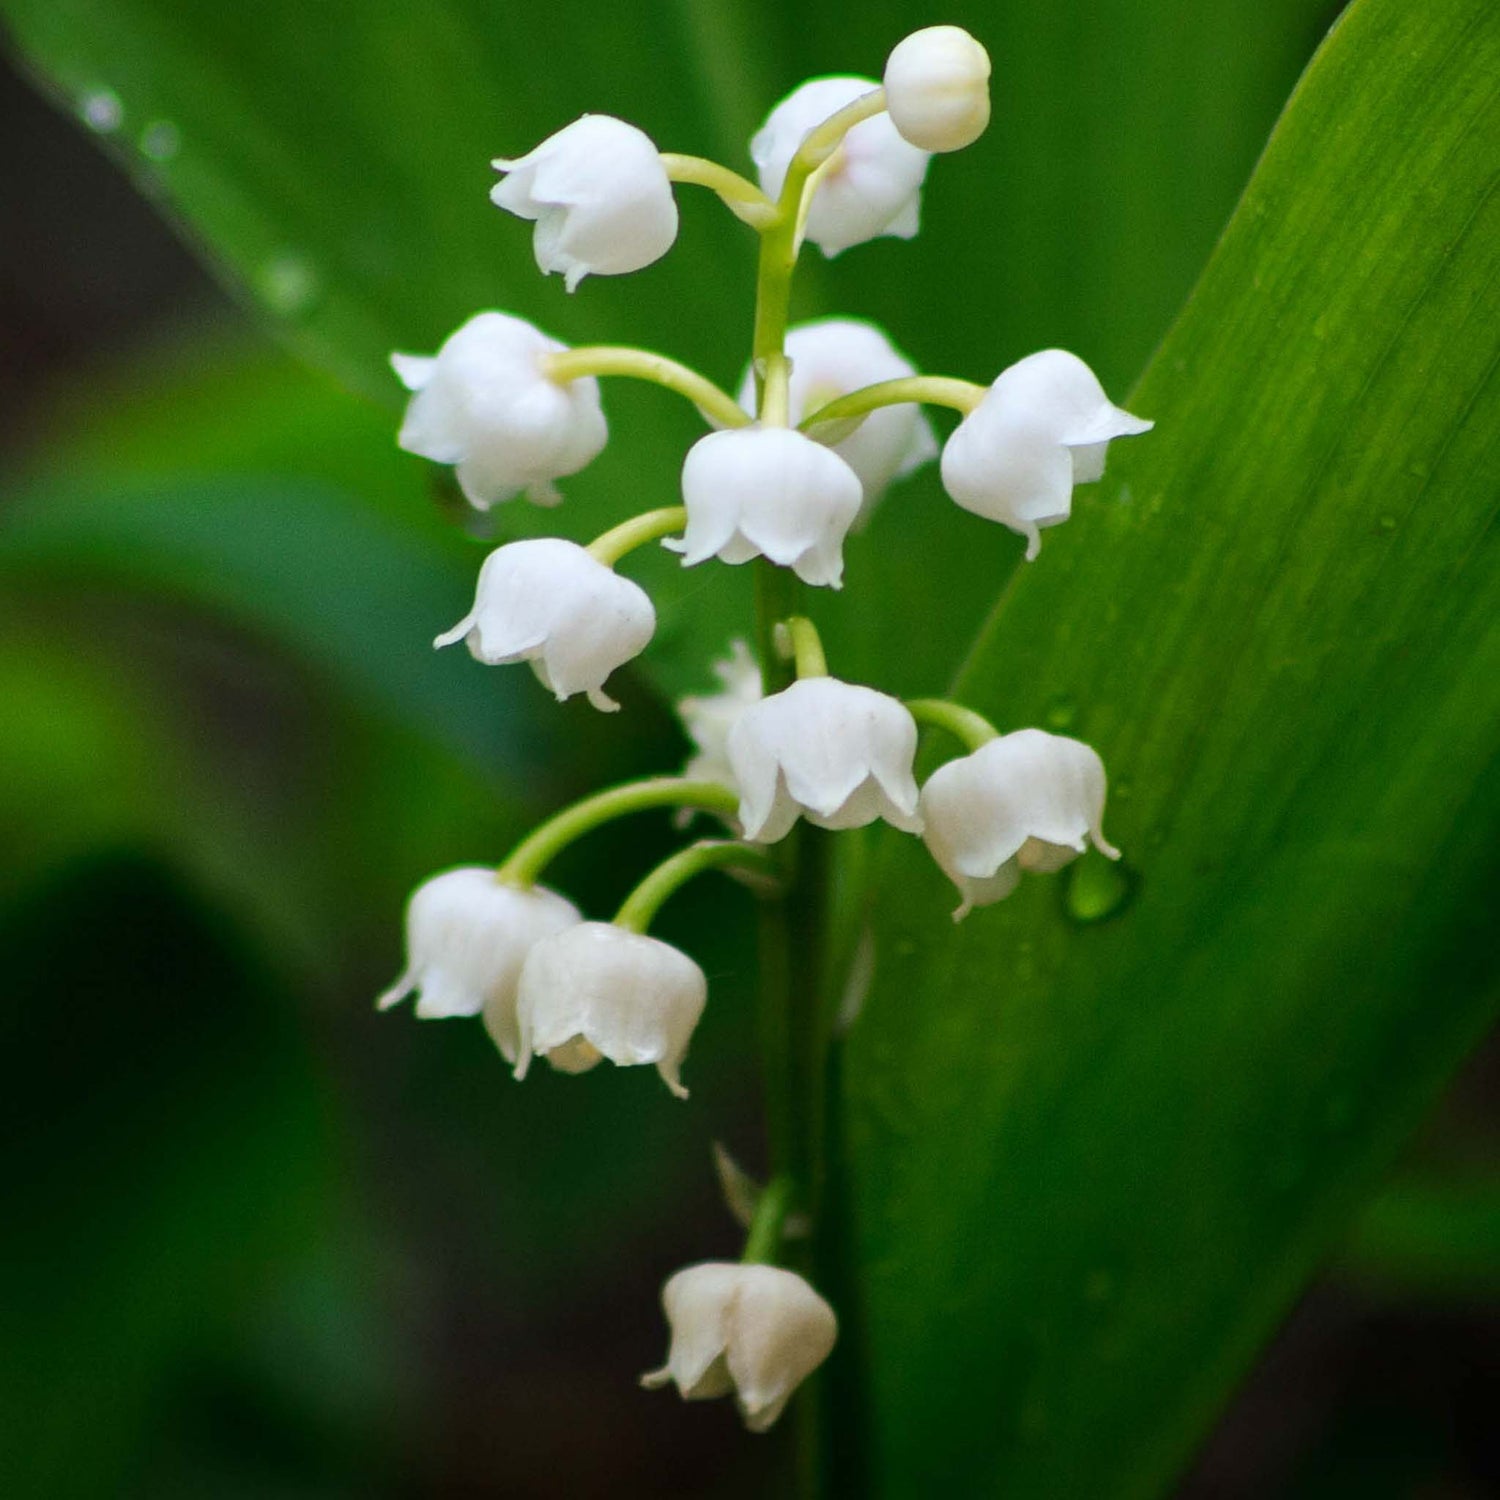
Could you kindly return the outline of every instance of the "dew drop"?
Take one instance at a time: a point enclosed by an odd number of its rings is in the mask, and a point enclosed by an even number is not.
[[[110,89],[98,88],[84,95],[78,106],[80,117],[89,128],[100,133],[109,133],[118,129],[123,122],[124,110],[120,98]]]
[[[282,253],[273,257],[262,266],[256,279],[256,288],[263,301],[277,314],[288,317],[295,317],[307,312],[315,302],[319,292],[318,279],[312,267],[300,256],[290,253]]]
[[[1138,878],[1118,862],[1113,862],[1091,851],[1071,866],[1065,879],[1064,906],[1067,915],[1076,922],[1086,924],[1100,923],[1120,913],[1134,896],[1138,885]]]
[[[1065,730],[1071,727],[1075,721],[1077,710],[1076,705],[1071,699],[1064,697],[1057,697],[1049,705],[1045,714],[1045,721],[1050,729],[1058,731]]]
[[[166,120],[158,120],[147,124],[139,139],[139,150],[151,161],[161,163],[169,161],[176,156],[181,146],[181,133],[176,125]]]

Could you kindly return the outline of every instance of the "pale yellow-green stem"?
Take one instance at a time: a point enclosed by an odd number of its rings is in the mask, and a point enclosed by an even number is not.
[[[972,710],[947,700],[937,699],[904,699],[904,705],[915,720],[941,728],[958,738],[972,752],[999,736],[999,731],[984,717]]]
[[[774,223],[777,215],[777,206],[753,182],[712,160],[696,156],[676,153],[661,153],[660,158],[670,180],[681,183],[703,186],[712,190],[739,219],[759,231]]]
[[[680,807],[713,812],[732,819],[738,814],[738,795],[721,784],[678,777],[656,777],[611,787],[569,806],[538,827],[517,846],[496,873],[500,882],[525,888],[533,885],[553,858],[580,837],[610,821],[643,810],[664,807]]]
[[[545,356],[542,362],[545,374],[555,382],[564,383],[579,378],[595,376],[625,376],[653,383],[675,392],[692,402],[706,418],[722,427],[745,426],[751,419],[733,398],[706,377],[679,362],[657,353],[626,346],[581,346]]]
[[[965,415],[972,411],[986,393],[986,387],[956,378],[915,375],[880,382],[860,388],[837,398],[804,417],[800,425],[800,430],[809,431],[819,426],[863,416],[877,409],[899,404],[918,403],[949,407]]]
[[[683,529],[687,516],[685,506],[672,506],[653,510],[634,517],[604,532],[588,545],[586,550],[598,561],[612,567],[629,552],[660,538]]]
[[[786,620],[783,625],[786,637],[786,649],[783,653],[793,659],[797,680],[828,676],[826,658],[818,631],[809,617],[799,615]]]
[[[645,933],[662,905],[686,882],[711,869],[737,866],[747,873],[764,877],[767,890],[772,889],[773,869],[771,858],[763,848],[739,842],[704,840],[678,851],[660,864],[630,892],[613,919],[615,925],[637,933]]]

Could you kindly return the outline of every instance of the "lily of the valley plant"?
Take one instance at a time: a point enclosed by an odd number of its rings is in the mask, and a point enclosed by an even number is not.
[[[558,483],[593,461],[608,441],[597,378],[621,375],[650,380],[690,400],[712,427],[684,456],[680,502],[628,518],[586,544],[554,537],[501,545],[481,566],[473,609],[436,643],[464,642],[483,664],[527,663],[558,700],[577,694],[610,711],[609,676],[651,645],[656,611],[644,590],[617,570],[637,547],[664,542],[688,568],[755,567],[758,614],[717,671],[724,690],[680,705],[696,753],[683,772],[612,787],[559,812],[493,868],[466,867],[432,876],[413,894],[407,916],[408,968],[381,1006],[415,993],[419,1017],[478,1016],[518,1080],[541,1059],[563,1073],[648,1064],[679,1099],[692,1032],[712,994],[697,962],[648,933],[659,908],[685,881],[714,868],[738,872],[761,908],[770,1181],[747,1192],[740,1172],[731,1195],[748,1231],[742,1262],[690,1264],[664,1287],[671,1350],[646,1385],[674,1383],[685,1399],[733,1395],[750,1430],[765,1431],[836,1344],[837,1316],[805,1274],[819,1226],[819,1090],[832,1027],[828,980],[804,938],[828,900],[826,834],[880,821],[923,839],[960,894],[956,917],[1007,897],[1025,873],[1054,873],[1091,845],[1116,859],[1101,829],[1107,783],[1100,755],[1081,742],[1024,726],[1003,734],[968,707],[934,697],[907,701],[831,674],[814,621],[816,590],[845,585],[844,541],[893,483],[935,458],[952,501],[1021,534],[1035,559],[1042,529],[1068,520],[1075,486],[1101,477],[1109,444],[1152,425],[1112,404],[1083,360],[1058,349],[1028,355],[983,384],[920,374],[875,325],[836,317],[788,328],[790,286],[804,240],[831,257],[879,236],[913,237],[930,156],[973,144],[989,120],[989,56],[967,32],[944,25],[907,36],[890,55],[883,78],[814,78],[776,105],[750,145],[759,183],[707,159],[663,153],[636,125],[587,114],[519,158],[498,160],[494,203],[533,224],[536,263],[574,289],[588,276],[627,274],[666,255],[678,232],[675,184],[708,187],[760,238],[756,315],[739,398],[667,356],[625,346],[566,348],[518,317],[479,311],[430,356],[394,354],[395,372],[412,392],[400,445],[454,470],[464,494],[480,509],[517,497],[555,505]],[[725,836],[690,843],[646,875],[610,921],[591,920],[539,881],[558,852],[607,821],[654,807],[715,815]],[[916,782],[919,723],[945,730],[966,752]],[[955,409],[961,417],[941,449],[921,405]]]

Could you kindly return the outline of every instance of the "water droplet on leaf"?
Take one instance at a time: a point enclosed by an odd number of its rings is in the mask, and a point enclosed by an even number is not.
[[[292,253],[283,253],[273,257],[262,266],[256,281],[257,291],[273,312],[286,317],[295,317],[306,313],[316,301],[319,289],[316,273],[304,259]]]
[[[1061,731],[1070,728],[1075,721],[1077,710],[1076,705],[1070,698],[1058,697],[1050,703],[1045,714],[1045,721],[1049,728],[1055,731]]]
[[[139,145],[142,154],[152,161],[160,163],[167,162],[176,156],[181,146],[181,133],[176,125],[166,120],[157,120],[148,124],[141,134]]]
[[[98,88],[84,95],[78,106],[80,116],[89,128],[99,133],[109,133],[119,128],[124,118],[123,104],[116,93],[106,88]]]
[[[1076,922],[1090,924],[1102,922],[1120,913],[1134,896],[1138,883],[1137,877],[1118,862],[1113,862],[1091,851],[1071,866],[1065,878],[1064,905],[1067,915]]]

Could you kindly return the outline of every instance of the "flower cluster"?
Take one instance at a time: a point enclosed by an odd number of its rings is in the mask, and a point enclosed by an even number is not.
[[[659,541],[689,566],[757,564],[756,650],[739,641],[716,670],[723,690],[679,705],[695,750],[682,773],[609,788],[555,815],[495,868],[465,867],[434,876],[415,891],[406,914],[408,967],[380,1008],[414,994],[420,1017],[478,1016],[518,1080],[541,1058],[560,1073],[650,1064],[673,1096],[687,1097],[680,1075],[709,987],[697,962],[647,931],[661,905],[686,881],[714,867],[739,872],[770,912],[822,897],[797,850],[817,834],[881,823],[920,837],[961,895],[956,917],[1008,897],[1024,873],[1054,873],[1089,847],[1117,859],[1102,831],[1105,767],[1088,744],[1028,727],[1002,734],[970,708],[942,699],[905,700],[831,675],[803,591],[843,585],[845,541],[896,482],[935,459],[952,501],[1025,537],[1028,561],[1038,554],[1041,530],[1070,517],[1074,486],[1101,478],[1110,442],[1152,426],[1111,403],[1084,361],[1059,349],[1030,354],[985,385],[922,374],[873,323],[834,317],[787,327],[790,281],[804,240],[831,258],[874,238],[915,236],[930,156],[971,145],[989,122],[989,56],[967,32],[945,25],[910,35],[891,52],[882,81],[846,75],[808,80],[775,107],[749,145],[757,181],[700,158],[663,153],[634,124],[587,114],[519,158],[496,160],[495,205],[534,224],[535,261],[574,291],[587,276],[629,274],[666,255],[678,232],[677,185],[707,186],[760,237],[755,335],[737,396],[667,356],[625,346],[565,347],[518,317],[478,312],[430,356],[393,354],[394,370],[411,392],[400,446],[454,469],[461,491],[480,509],[518,497],[555,505],[558,484],[596,459],[608,440],[598,378],[622,374],[654,382],[691,400],[711,427],[684,455],[678,503],[628,518],[586,544],[553,536],[501,545],[482,562],[472,609],[435,644],[465,643],[482,664],[528,663],[549,692],[615,710],[606,682],[650,645],[656,624],[652,599],[617,567],[635,549]],[[742,1261],[697,1263],[671,1277],[662,1293],[672,1348],[646,1386],[674,1383],[685,1399],[733,1394],[749,1429],[763,1432],[836,1343],[836,1315],[803,1274],[784,1265],[792,1225],[816,1227],[818,1203],[803,1149],[748,1193],[749,1236]],[[730,835],[688,844],[647,875],[609,922],[593,920],[537,881],[559,850],[608,820],[651,807],[714,814]],[[918,784],[914,765],[921,723],[953,733],[967,749]],[[961,418],[941,445],[922,405],[955,409]],[[772,1054],[785,1086],[816,1086],[809,1068]],[[787,921],[772,916],[768,929],[782,945],[781,972],[795,967]],[[809,1003],[777,990],[768,1006]]]

